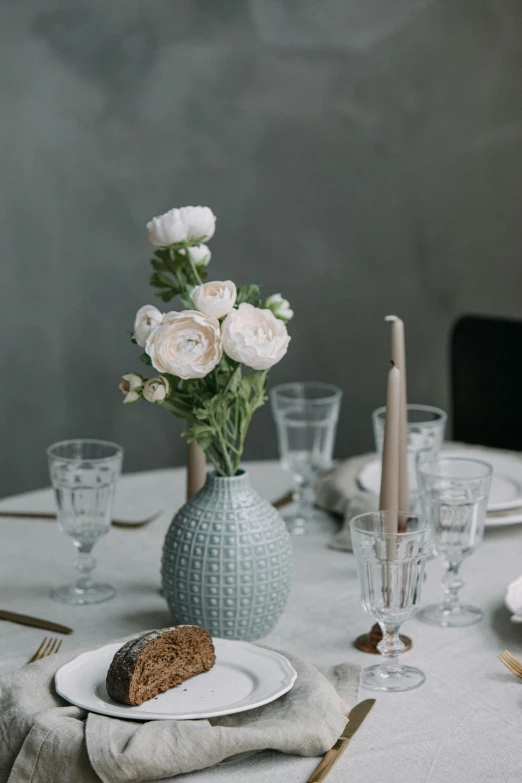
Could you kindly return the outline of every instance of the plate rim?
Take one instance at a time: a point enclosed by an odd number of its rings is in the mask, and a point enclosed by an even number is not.
[[[488,511],[505,511],[506,513],[501,516],[486,516],[485,527],[506,527],[510,525],[518,525],[522,524],[522,512],[518,514],[511,514],[508,512],[522,507],[522,495],[518,500],[505,503],[495,503],[491,506],[488,506]],[[375,455],[358,471],[356,479],[358,485],[360,489],[373,495],[376,494],[361,481],[361,475],[369,468],[371,468],[379,462],[379,458]],[[454,456],[461,455],[465,453],[462,449],[446,449],[440,453]],[[522,469],[522,459],[521,461],[521,471]]]
[[[284,675],[283,683],[272,694],[248,704],[244,704],[231,708],[218,709],[198,712],[175,713],[171,715],[163,713],[129,713],[134,707],[127,705],[107,705],[107,709],[100,709],[81,698],[72,699],[60,685],[70,668],[78,667],[78,662],[95,654],[99,654],[107,648],[114,647],[116,652],[125,642],[111,642],[80,653],[65,663],[56,671],[53,679],[55,689],[58,695],[69,703],[87,711],[111,717],[144,722],[152,720],[199,720],[235,714],[248,711],[272,702],[291,690],[298,676],[297,672],[286,656],[279,652],[263,646],[253,644],[245,640],[236,640],[213,637],[213,642],[221,647],[241,646],[253,649],[256,654],[260,654],[277,661],[281,664]]]
[[[462,457],[469,456],[470,459],[487,459],[487,454],[493,450],[488,447],[470,446],[469,451],[457,448],[453,449],[442,449],[439,455],[443,456]],[[522,507],[522,457],[520,461],[521,475],[520,483],[521,493],[516,499],[488,505],[488,511],[508,511]],[[365,482],[363,474],[372,469],[380,463],[377,454],[359,469],[356,477],[357,483],[361,489],[374,495],[376,494]],[[498,459],[510,460],[510,456],[499,450]],[[503,522],[503,524],[515,524],[514,520],[513,522]],[[517,459],[514,455],[512,459],[514,463]],[[473,456],[470,452],[474,452],[478,456]]]

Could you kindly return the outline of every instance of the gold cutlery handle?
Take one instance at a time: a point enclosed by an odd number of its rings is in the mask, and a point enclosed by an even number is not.
[[[346,749],[354,735],[358,730],[375,703],[375,699],[367,699],[355,705],[350,712],[348,716],[348,722],[342,734],[330,750],[328,750],[313,772],[308,779],[307,783],[322,783],[334,765]]]
[[[1,510],[0,513],[0,518],[8,518],[31,519],[56,519],[56,513],[50,512],[35,512],[13,511],[5,511]]]
[[[325,779],[329,772],[349,743],[349,739],[345,741],[339,740],[325,755],[312,774],[308,779],[307,783],[321,783]]]
[[[293,502],[294,495],[293,491],[289,491],[282,496],[272,502],[272,505],[277,509],[281,508]]]
[[[321,783],[326,777],[337,760],[342,754],[349,742],[349,740],[337,740],[334,746],[323,757],[308,779],[306,783]]]
[[[73,632],[71,628],[49,621],[17,613],[4,610],[0,610],[0,620],[3,620],[39,628],[65,634],[70,634]]]

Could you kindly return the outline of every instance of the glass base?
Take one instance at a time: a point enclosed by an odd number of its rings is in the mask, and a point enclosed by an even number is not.
[[[292,535],[304,535],[309,531],[309,527],[308,520],[298,516],[293,516],[295,517],[285,518],[285,521],[288,532]]]
[[[314,535],[321,534],[326,532],[332,535],[339,530],[339,525],[337,521],[333,519],[331,515],[319,509],[315,508],[311,510],[310,516],[304,516],[291,511],[283,515],[284,520],[288,531],[291,535]]]
[[[116,594],[116,590],[109,585],[93,583],[90,587],[80,589],[75,584],[65,585],[52,589],[50,594],[52,599],[70,605],[91,605],[105,602],[112,599]]]
[[[416,688],[423,684],[425,680],[425,676],[423,672],[415,667],[407,666],[398,666],[393,674],[383,673],[381,665],[375,665],[363,669],[361,677],[361,687],[372,690],[388,692],[398,692],[411,690]]]
[[[429,624],[444,627],[466,627],[480,622],[483,616],[483,612],[477,607],[459,604],[459,605],[450,610],[444,609],[443,605],[431,605],[421,610],[417,613],[417,617],[422,621]]]

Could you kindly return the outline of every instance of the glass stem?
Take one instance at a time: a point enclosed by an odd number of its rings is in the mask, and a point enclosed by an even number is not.
[[[381,670],[382,676],[393,676],[398,674],[401,670],[401,666],[398,661],[398,655],[404,651],[405,647],[399,636],[399,631],[400,625],[391,625],[383,623],[379,623],[383,636],[377,647],[382,656]]]
[[[450,612],[456,610],[459,605],[459,598],[458,593],[463,585],[463,582],[458,575],[458,574],[461,563],[446,563],[446,572],[442,583],[444,590],[444,598],[442,606],[442,612]]]
[[[294,499],[297,503],[296,515],[297,519],[302,519],[305,523],[309,521],[312,514],[314,498],[313,488],[306,484],[301,484],[294,494]]]
[[[89,588],[93,585],[91,574],[96,565],[96,560],[90,553],[94,544],[81,544],[78,545],[79,554],[74,563],[79,575],[75,586],[77,590],[85,590]]]

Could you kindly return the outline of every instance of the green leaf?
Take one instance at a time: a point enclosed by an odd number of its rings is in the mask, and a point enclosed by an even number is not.
[[[160,272],[167,271],[168,269],[164,261],[154,258],[150,262],[154,270]]]
[[[242,373],[241,364],[237,363],[233,363],[236,365],[232,372],[228,374],[228,377],[224,376],[226,379],[225,389],[229,397],[235,398],[239,391],[241,385],[242,379]]]
[[[238,305],[242,303],[249,303],[258,308],[261,302],[260,293],[260,286],[255,284],[246,284],[238,287],[237,301],[236,299]]]
[[[215,431],[213,429],[203,425],[197,425],[192,425],[181,434],[186,437],[188,443],[196,441],[201,448],[205,449],[210,446],[215,435]]]
[[[155,272],[150,276],[149,281],[150,285],[159,288],[177,289],[175,285],[171,279],[165,275],[159,272]]]
[[[168,302],[172,300],[176,294],[177,293],[173,290],[168,291],[166,290],[162,290],[160,291],[156,291],[154,292],[155,296],[159,297],[163,302]]]
[[[152,362],[150,356],[146,353],[144,352],[139,358],[140,361],[146,365],[151,366],[152,366]]]

